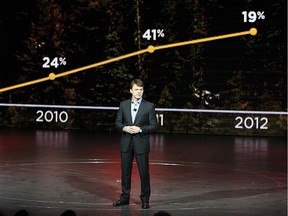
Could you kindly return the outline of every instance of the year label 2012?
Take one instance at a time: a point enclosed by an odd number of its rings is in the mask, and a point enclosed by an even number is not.
[[[268,123],[269,121],[267,117],[260,117],[262,118],[256,117],[245,117],[237,116],[235,119],[236,122],[235,127],[237,129],[252,129],[267,130],[268,128]]]

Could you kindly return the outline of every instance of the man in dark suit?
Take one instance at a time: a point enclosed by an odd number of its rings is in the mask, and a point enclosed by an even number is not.
[[[141,181],[141,191],[140,198],[142,202],[142,208],[145,209],[149,208],[149,202],[151,191],[150,185],[149,162],[149,157],[148,155],[150,150],[149,139],[149,134],[155,131],[157,126],[157,121],[154,104],[147,101],[142,98],[144,90],[144,84],[140,79],[136,79],[131,82],[130,89],[130,93],[132,94],[132,98],[121,102],[120,105],[115,122],[116,129],[121,132],[120,149],[121,149],[122,189],[122,193],[119,200],[112,205],[115,206],[121,206],[129,204],[131,185],[131,177],[133,160],[135,156]]]

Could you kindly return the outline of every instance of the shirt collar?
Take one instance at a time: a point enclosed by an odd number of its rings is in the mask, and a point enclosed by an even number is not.
[[[138,100],[137,100],[136,104],[140,105],[142,101],[142,97]],[[131,104],[134,104],[135,103],[131,98]]]

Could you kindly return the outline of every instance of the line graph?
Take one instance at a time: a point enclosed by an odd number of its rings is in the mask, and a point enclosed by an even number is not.
[[[0,89],[0,93],[8,91],[19,88],[21,88],[50,80],[51,81],[56,79],[57,78],[70,75],[79,72],[93,68],[108,64],[114,62],[122,60],[128,58],[146,53],[152,53],[158,50],[173,48],[188,45],[207,42],[216,40],[225,39],[229,38],[242,36],[246,35],[250,35],[254,36],[258,33],[256,28],[251,28],[250,30],[246,31],[239,32],[210,37],[199,39],[191,40],[169,44],[164,45],[154,46],[151,45],[144,49],[130,53],[126,54],[99,62],[74,69],[57,74],[56,74],[52,72],[46,77],[14,85],[6,87]]]

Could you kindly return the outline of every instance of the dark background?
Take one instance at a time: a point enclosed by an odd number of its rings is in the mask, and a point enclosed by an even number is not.
[[[59,73],[146,48],[150,45],[160,45],[238,32],[246,31],[253,27],[257,28],[258,33],[255,37],[250,35],[167,49],[141,55],[77,73],[72,75],[18,89],[0,93],[0,103],[14,103],[101,106],[118,106],[121,100],[129,98],[129,84],[133,78],[142,78],[145,83],[145,98],[155,104],[157,108],[175,108],[225,110],[287,111],[287,4],[285,0],[271,1],[233,0],[229,1],[209,0],[205,1],[193,0],[162,0],[157,1],[147,0],[123,0],[119,1],[109,0],[73,0],[69,1],[51,0],[9,0],[1,4],[1,71],[0,88],[48,76],[50,72]],[[274,135],[287,136],[287,115],[239,115],[244,118],[249,117],[267,117],[269,121],[269,130],[262,131],[258,129],[242,130],[235,130],[235,118],[240,114],[180,113],[161,112],[164,116],[164,124],[159,128],[159,132],[261,135]],[[43,123],[35,123],[37,108],[0,107],[1,127],[28,127],[96,130],[112,130],[116,111],[102,111],[67,109],[70,118],[65,124],[57,122]],[[56,68],[42,68],[43,60],[46,56],[51,58],[58,57],[66,57],[67,65]],[[265,19],[259,19],[254,23],[244,23],[242,11],[264,11]],[[166,37],[160,37],[155,41],[143,39],[142,35],[148,29],[163,29]]]

